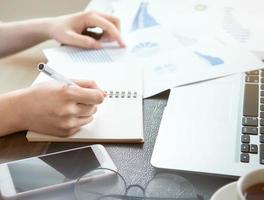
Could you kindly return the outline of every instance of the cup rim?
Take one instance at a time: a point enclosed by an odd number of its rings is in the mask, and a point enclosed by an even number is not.
[[[242,185],[245,180],[246,179],[254,174],[259,173],[257,172],[263,171],[264,173],[264,168],[262,167],[260,168],[259,168],[252,170],[245,174],[240,177],[237,182],[237,192],[239,196],[241,199],[242,200],[246,200],[243,194],[243,190]]]

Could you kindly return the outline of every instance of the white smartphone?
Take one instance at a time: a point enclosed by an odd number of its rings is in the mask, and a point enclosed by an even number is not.
[[[35,194],[39,192],[48,191],[64,187],[71,186],[75,183],[77,179],[89,172],[99,167],[112,169],[113,170],[117,170],[110,156],[102,145],[90,145],[92,146],[87,146],[54,153],[44,155],[6,163],[0,165],[0,188],[3,199],[14,199],[25,196]]]

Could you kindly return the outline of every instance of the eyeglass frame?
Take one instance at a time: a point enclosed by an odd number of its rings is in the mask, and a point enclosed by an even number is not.
[[[197,193],[196,196],[198,197],[194,198],[172,198],[154,197],[145,197],[145,192],[147,187],[151,181],[155,179],[155,176],[159,175],[157,174],[162,174],[164,173],[159,173],[155,174],[155,175],[152,179],[148,181],[145,187],[140,186],[142,185],[137,184],[133,184],[127,185],[127,181],[125,179],[118,171],[108,168],[102,168],[100,167],[90,171],[101,170],[107,170],[112,172],[118,175],[122,180],[124,184],[125,190],[124,194],[115,194],[103,195],[99,197],[95,200],[100,200],[107,197],[111,197],[123,200],[129,199],[134,200],[204,200],[204,197],[200,194]],[[129,191],[132,188],[139,188],[143,193],[143,197],[133,196],[129,196],[127,195]],[[84,176],[82,176],[76,180],[76,183],[80,182],[78,181]],[[79,198],[76,196],[75,187],[77,186],[74,186],[74,192],[76,197]],[[185,179],[184,176],[183,178]],[[186,180],[188,181],[187,178]]]

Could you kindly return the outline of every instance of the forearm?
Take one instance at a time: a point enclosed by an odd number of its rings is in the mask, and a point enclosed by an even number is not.
[[[101,48],[101,42],[91,37],[82,35],[83,31],[88,27],[98,27],[102,28],[104,33],[102,37],[105,40],[112,41],[116,40],[120,47],[125,47],[125,44],[120,35],[120,24],[119,19],[113,16],[100,13],[93,11],[89,11],[87,12],[81,12],[63,16],[51,18],[46,18],[23,21],[19,22],[3,23],[0,22],[0,58],[4,56],[12,54],[30,47],[49,39],[54,39],[63,44],[85,48],[93,48],[91,49]]]
[[[33,46],[46,40],[50,38],[49,34],[51,18],[43,18],[45,19],[40,19],[28,20],[19,22],[1,23],[0,24],[0,57],[6,56],[20,51]]]
[[[23,94],[23,90],[20,90],[12,92],[2,95],[0,95],[0,137],[6,135],[19,131],[23,130],[23,117],[21,114],[22,105],[19,106],[19,100],[22,94]]]

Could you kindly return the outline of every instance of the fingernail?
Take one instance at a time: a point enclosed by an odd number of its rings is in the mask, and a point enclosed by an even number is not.
[[[125,48],[126,46],[125,42],[122,40],[120,42],[120,47]]]

